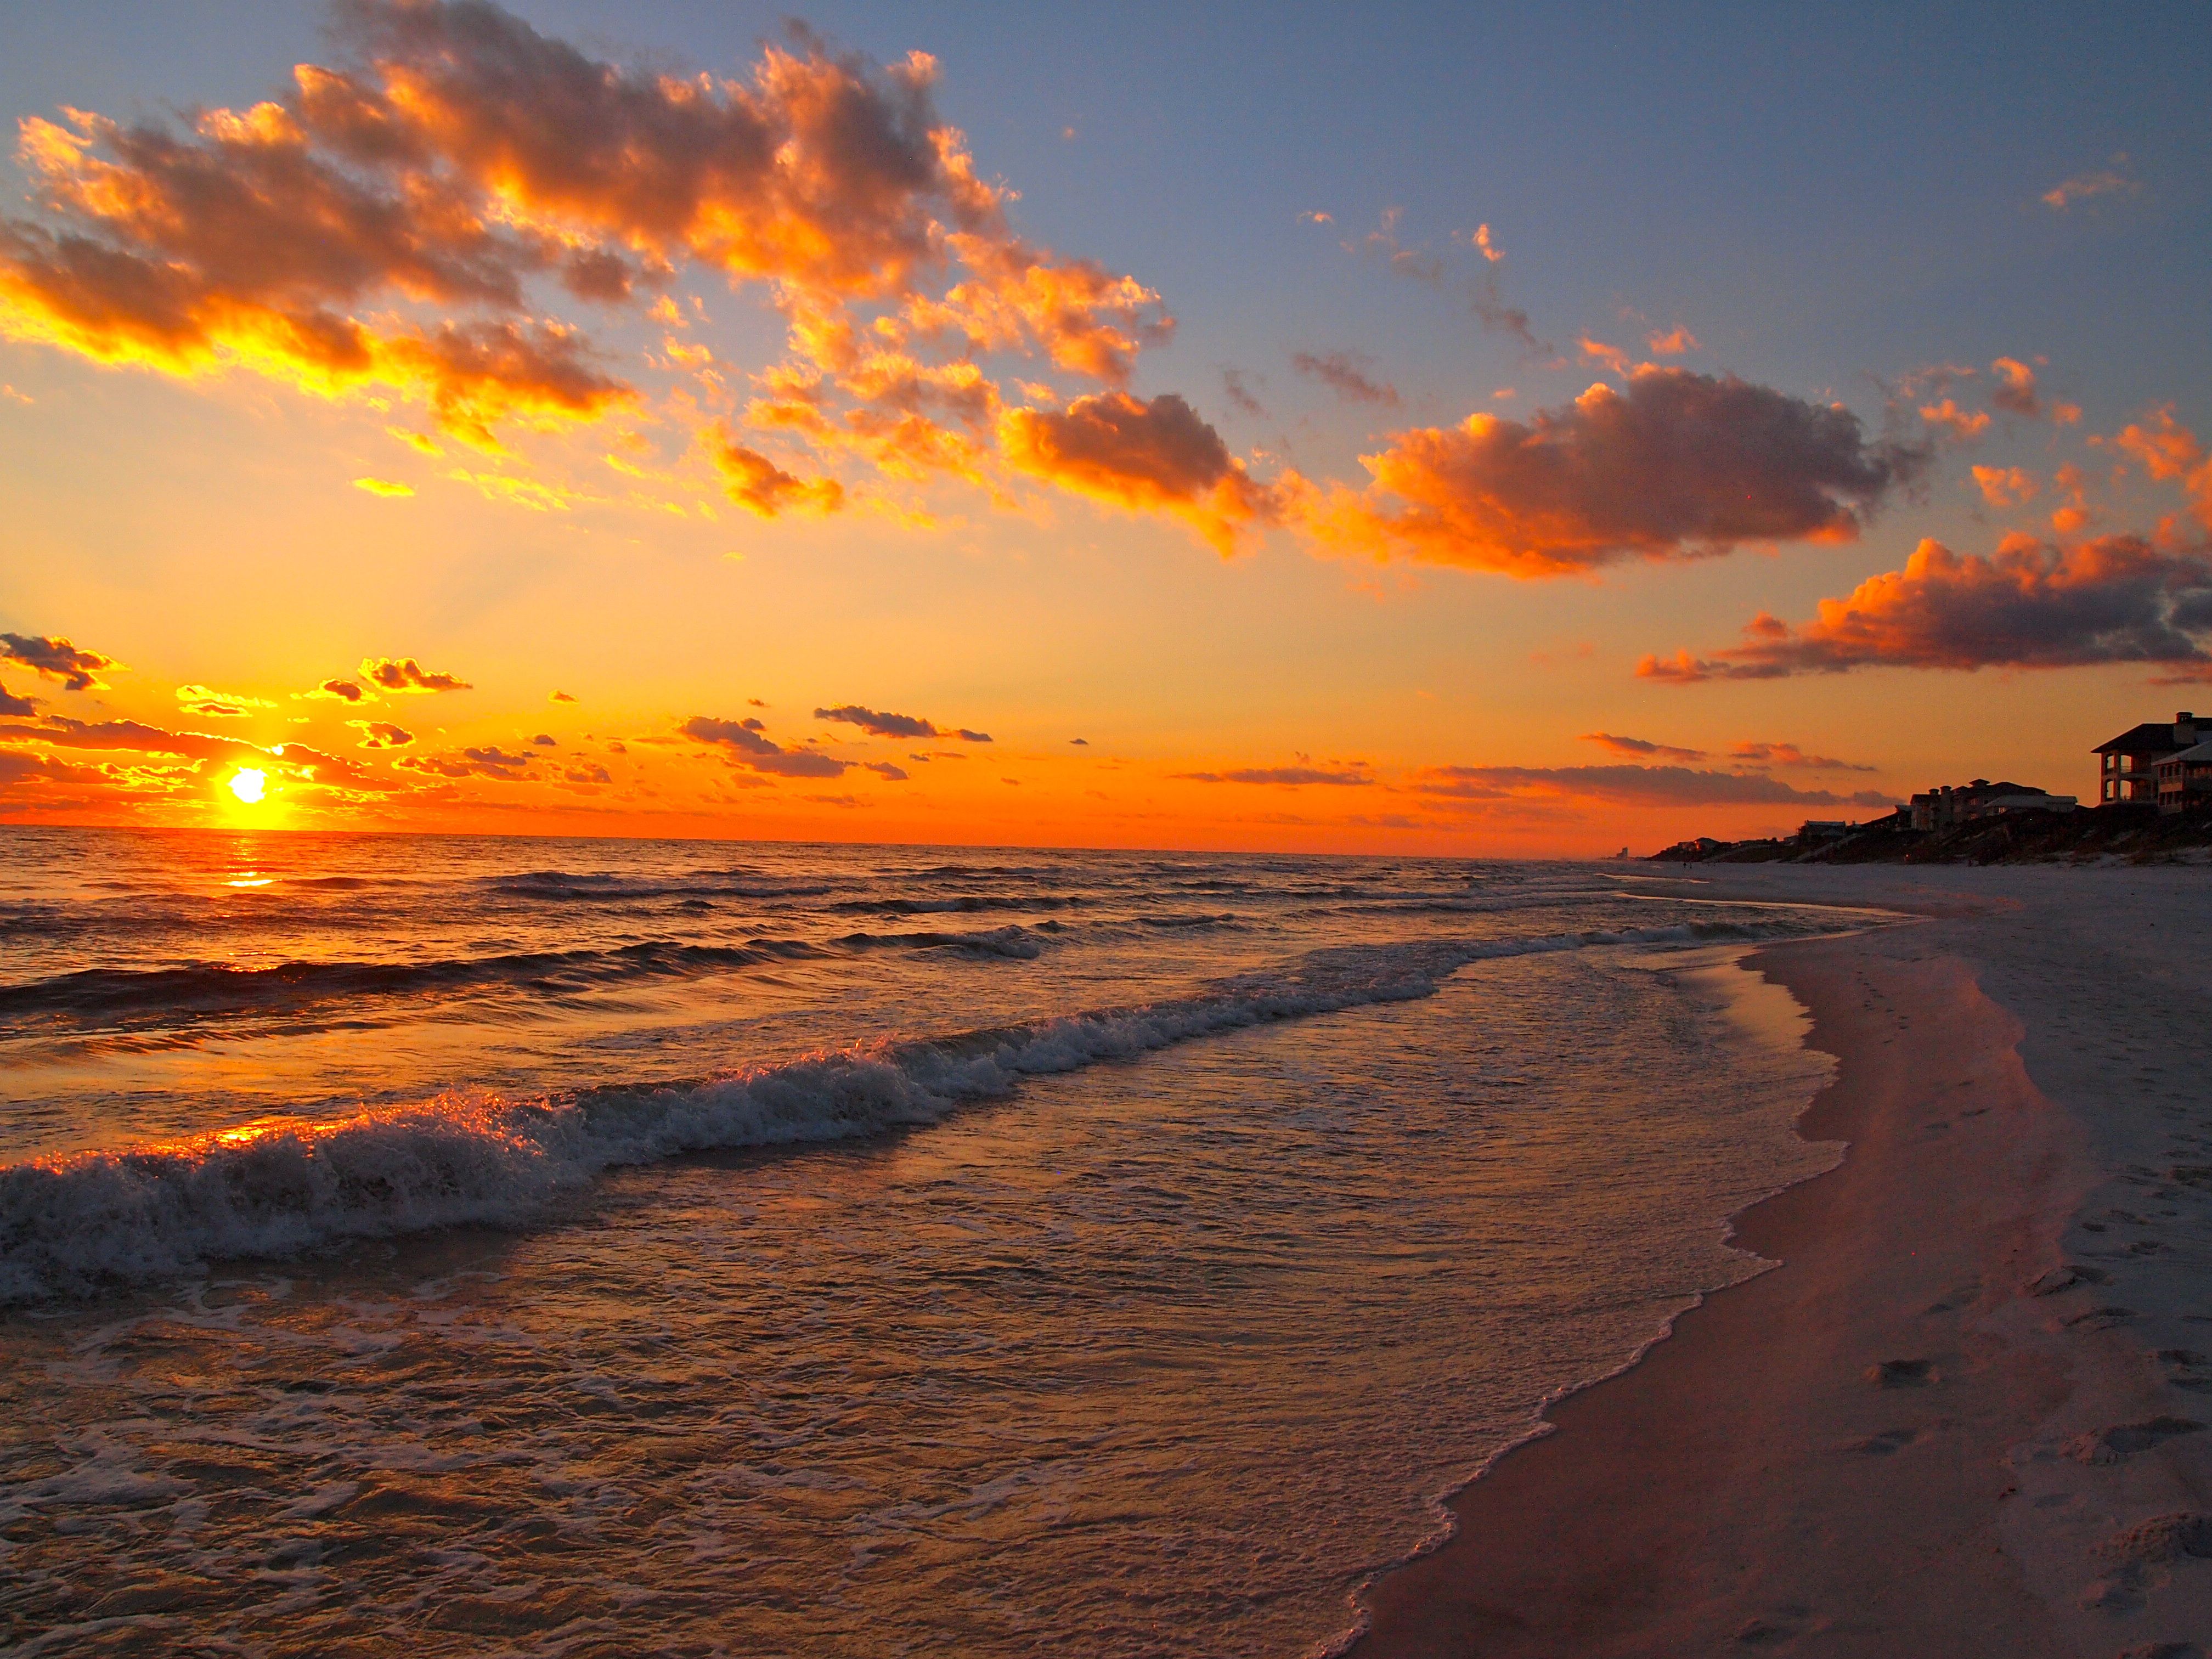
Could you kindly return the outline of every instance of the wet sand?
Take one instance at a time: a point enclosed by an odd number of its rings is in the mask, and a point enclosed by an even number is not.
[[[1813,1044],[1838,1056],[1839,1072],[1800,1124],[1807,1137],[1850,1143],[1843,1164],[1738,1217],[1738,1243],[1782,1266],[1707,1299],[1635,1368],[1564,1401],[1547,1415],[1556,1431],[1508,1455],[1452,1502],[1457,1536],[1374,1585],[1360,1659],[1402,1655],[2196,1655],[2212,1632],[2212,1378],[2186,1336],[2212,1348],[2212,1294],[2198,1295],[2212,1215],[2186,1164],[2212,1112],[2212,1083],[2192,1059],[2212,979],[2181,920],[2203,915],[2212,884],[2180,875],[2148,893],[2128,872],[2039,895],[2031,870],[2003,881],[1778,872],[1758,880],[1759,895],[1895,904],[1935,919],[1844,939],[1769,947],[1749,959],[1810,1009]],[[2087,1047],[2065,1035],[2087,1012],[2100,1042],[2151,1054],[2185,1025],[2180,1073],[2081,1064]],[[2140,939],[2161,915],[2172,945],[2093,962],[2100,928],[2133,925]],[[2112,1193],[2132,1194],[2140,1237],[2113,1238]]]

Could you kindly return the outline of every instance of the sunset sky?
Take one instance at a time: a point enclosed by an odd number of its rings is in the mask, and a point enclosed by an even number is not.
[[[2212,704],[2212,331],[2206,314],[2212,17],[2197,9],[1027,9],[722,3],[170,3],[0,10],[0,103],[15,124],[0,264],[0,821],[1536,854],[1592,853],[1874,814],[1916,789],[1986,775],[2094,796],[2093,744],[2133,723]]]

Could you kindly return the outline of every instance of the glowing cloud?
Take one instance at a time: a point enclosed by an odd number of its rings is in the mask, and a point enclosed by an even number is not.
[[[1869,442],[1855,415],[1735,380],[1650,366],[1636,371],[1625,391],[1595,385],[1572,404],[1522,422],[1477,412],[1456,428],[1401,431],[1380,453],[1361,457],[1374,482],[1364,493],[1291,483],[1291,515],[1324,550],[1380,557],[1394,556],[1530,577],[1572,574],[1625,558],[1679,559],[1715,555],[1745,542],[1849,541],[1890,490],[1917,478],[1929,458],[1923,450],[1887,441]]]
[[[273,704],[267,700],[232,693],[219,691],[199,684],[188,684],[177,687],[175,695],[181,708],[186,712],[208,717],[224,718],[246,717],[255,710],[272,708]]]
[[[377,658],[362,659],[360,671],[370,682],[388,693],[422,694],[470,690],[472,685],[448,672],[427,671],[412,657],[405,659]],[[325,689],[343,682],[325,682]]]
[[[1985,667],[2054,668],[2122,661],[2177,665],[2195,674],[2212,661],[2204,643],[2212,632],[2212,556],[2201,550],[2168,550],[2134,536],[2112,536],[2065,548],[2014,534],[1988,556],[1960,556],[1937,541],[1923,540],[1902,569],[1871,577],[1844,599],[1822,600],[1814,619],[1796,629],[1764,612],[1745,626],[1745,644],[1704,659],[1680,651],[1673,659],[1644,658],[1637,671],[1641,677],[1678,684],[1718,679],[1766,679],[1878,666],[1972,670]]]
[[[1182,518],[1224,554],[1232,551],[1239,528],[1273,518],[1274,507],[1268,491],[1250,478],[1216,433],[1182,397],[1169,393],[1143,403],[1120,391],[1079,398],[1063,411],[1013,409],[1002,418],[1000,431],[1004,453],[1015,468],[1099,501],[1129,510],[1166,512]]]
[[[841,776],[851,763],[811,751],[785,749],[763,735],[763,723],[756,718],[738,721],[693,716],[679,728],[684,736],[720,749],[731,763],[757,772],[790,777],[823,778]]]

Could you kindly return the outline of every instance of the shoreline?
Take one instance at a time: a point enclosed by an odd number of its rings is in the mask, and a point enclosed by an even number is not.
[[[1706,1296],[1632,1364],[1547,1408],[1542,1430],[1502,1454],[1449,1501],[1455,1534],[1429,1553],[1384,1572],[1361,1597],[1369,1628],[1346,1650],[1362,1659],[1430,1655],[1953,1654],[2193,1654],[2212,1602],[2212,1523],[2191,1519],[2212,1506],[2212,1461],[2185,1404],[2189,1381],[2142,1346],[2141,1314],[2104,1298],[2078,1226],[2113,1177],[2112,1156],[2080,1108],[2047,1095],[2028,1071],[2043,1010],[2022,1018],[1984,988],[1999,943],[1980,922],[2033,905],[1962,881],[1809,880],[1795,871],[1725,885],[1759,897],[1877,904],[1922,916],[1915,924],[1756,949],[1744,965],[1788,990],[1812,1017],[1808,1044],[1836,1056],[1838,1074],[1797,1119],[1802,1137],[1849,1144],[1841,1164],[1752,1205],[1732,1218],[1731,1242],[1778,1265]]]

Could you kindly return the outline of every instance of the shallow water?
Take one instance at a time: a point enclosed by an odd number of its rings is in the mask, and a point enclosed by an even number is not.
[[[1620,1366],[1697,1295],[1753,1265],[1723,1246],[1721,1217],[1832,1158],[1788,1127],[1824,1073],[1729,947],[1835,926],[1792,906],[1701,906],[1636,896],[1633,877],[1595,866],[594,843],[106,836],[3,836],[0,1135],[19,1164],[0,1175],[0,1255],[15,1302],[0,1335],[0,1632],[30,1650],[1024,1653],[1061,1636],[1095,1653],[1301,1654],[1352,1629],[1359,1582],[1435,1534],[1438,1498],[1522,1432],[1547,1395]]]

